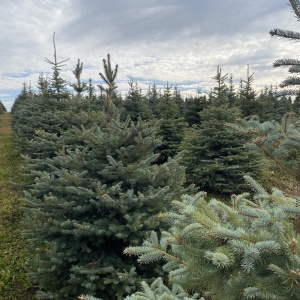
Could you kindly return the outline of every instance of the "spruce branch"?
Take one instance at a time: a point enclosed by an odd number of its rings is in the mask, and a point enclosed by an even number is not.
[[[297,67],[298,66],[299,68],[300,64],[300,60],[296,59],[277,59],[279,60],[275,60],[275,62],[273,64],[274,67],[278,67],[293,66]]]
[[[300,20],[300,1],[298,0],[289,0],[290,5],[298,20]]]
[[[261,142],[261,140],[253,140],[253,142],[257,147],[261,149],[266,156],[272,160],[285,171],[289,174],[293,176],[295,176],[295,174],[290,168],[286,167],[286,166],[281,160],[274,156],[274,154],[266,147],[265,147],[264,143]]]
[[[82,61],[81,63],[79,58],[75,69],[72,71],[77,81],[77,84],[70,84],[71,87],[77,92],[77,96],[81,99],[81,93],[86,90],[88,90],[88,87],[86,83],[82,83],[80,78],[83,70],[83,63]]]
[[[300,84],[300,77],[291,76],[287,78],[280,83],[279,87],[284,88],[290,86],[299,86]]]
[[[294,41],[298,42],[300,39],[300,33],[295,31],[285,30],[276,28],[269,31],[269,32],[272,37],[276,37],[285,38]],[[289,71],[291,73],[298,73],[300,70],[300,64],[299,60],[295,59],[279,59],[274,62],[273,67],[281,67],[290,66]],[[300,83],[299,79],[295,77],[289,77],[280,84],[280,88],[285,88],[291,86],[299,85]],[[291,7],[298,21],[300,20],[300,4],[299,0],[289,0],[290,7]],[[286,89],[282,91],[276,91],[276,97],[284,96],[289,95],[296,95],[300,92],[293,89]]]
[[[285,90],[277,91],[274,95],[276,98],[290,96],[295,96],[299,95],[300,91],[300,89],[283,89]]]
[[[300,65],[294,65],[290,67],[289,70],[290,73],[300,73]]]
[[[270,32],[269,32],[272,37],[278,37],[285,38],[289,39],[293,41],[299,41],[300,39],[300,33],[292,31],[275,28],[275,29],[270,30]]]

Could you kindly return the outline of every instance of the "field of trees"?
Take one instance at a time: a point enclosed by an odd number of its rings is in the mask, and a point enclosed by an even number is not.
[[[275,61],[274,67],[288,66],[293,76],[287,78],[279,88],[267,87],[260,91],[253,89],[254,74],[249,71],[237,87],[233,85],[233,78],[216,66],[215,85],[210,93],[183,98],[176,86],[168,85],[158,88],[154,82],[144,94],[137,83],[130,81],[127,95],[123,98],[118,91],[118,67],[108,53],[99,74],[103,84],[96,87],[91,78],[87,84],[80,79],[85,66],[79,60],[74,69],[74,83],[70,83],[60,76],[64,61],[58,61],[55,46],[53,60],[47,59],[53,70],[51,79],[40,75],[35,89],[25,83],[9,114],[0,101],[1,190],[0,229],[1,241],[0,299],[59,299],[106,300],[179,299],[183,300],[300,299],[300,259],[300,170],[299,165],[300,127],[299,116],[300,98],[297,86],[300,81],[294,74],[300,71],[300,61],[292,59]],[[292,39],[298,37],[295,33],[274,28],[270,35]],[[293,11],[300,19],[300,3],[290,0]]]

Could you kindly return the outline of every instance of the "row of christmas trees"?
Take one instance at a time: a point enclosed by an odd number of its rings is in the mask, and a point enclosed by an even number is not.
[[[112,69],[109,56],[104,62],[104,73],[100,75],[106,83],[106,87],[101,87],[103,94],[101,99],[83,97],[79,90],[74,97],[64,90],[64,82],[58,74],[59,64],[54,63],[53,77],[49,85],[38,94],[28,93],[12,108],[13,128],[17,136],[16,143],[25,156],[24,173],[30,177],[25,187],[25,212],[23,233],[27,238],[30,256],[27,267],[31,281],[39,286],[37,297],[44,299],[71,299],[83,292],[107,299],[120,298],[135,291],[142,280],[163,274],[159,265],[151,270],[137,264],[135,259],[124,255],[123,250],[130,245],[139,245],[152,230],[157,230],[164,224],[157,216],[160,212],[169,210],[171,202],[185,192],[192,193],[196,190],[192,185],[185,187],[185,169],[180,163],[181,157],[177,156],[164,162],[156,162],[159,156],[154,150],[161,144],[158,137],[159,121],[152,125],[140,119],[134,122],[128,117],[122,121],[121,112],[114,103],[116,86],[114,82],[118,68]],[[41,87],[45,82],[40,79],[39,83]]]
[[[21,153],[25,155],[24,172],[29,178],[25,194],[26,205],[24,227],[24,232],[35,255],[28,263],[29,272],[31,280],[39,285],[38,297],[50,297],[58,298],[75,296],[82,292],[98,295],[108,299],[118,295],[119,298],[134,291],[143,277],[150,278],[161,274],[160,268],[147,271],[136,263],[134,259],[123,255],[124,247],[139,245],[150,232],[165,227],[157,217],[158,213],[169,210],[172,201],[185,193],[193,193],[197,190],[192,185],[186,184],[185,171],[179,151],[181,142],[189,127],[183,117],[179,117],[176,103],[168,90],[159,101],[160,112],[165,118],[159,121],[149,120],[144,121],[139,117],[133,121],[130,116],[122,117],[122,110],[115,105],[117,97],[115,81],[118,68],[112,69],[109,56],[104,62],[104,73],[99,73],[107,86],[100,86],[102,92],[100,96],[84,97],[80,89],[83,85],[80,80],[82,66],[79,62],[74,72],[79,82],[74,87],[77,92],[75,96],[67,92],[65,88],[66,83],[59,75],[59,65],[55,54],[53,78],[48,82],[41,77],[38,83],[40,93],[22,93],[12,108],[14,131],[17,137],[16,141]],[[244,172],[247,167],[239,167],[240,156],[244,159],[240,141],[234,141],[238,154],[230,153],[229,161],[237,156],[234,164]],[[226,132],[222,119],[215,117],[224,136]],[[224,112],[229,108],[224,103]],[[211,109],[217,109],[217,105],[212,105]],[[212,150],[203,148],[207,153]],[[237,181],[242,185],[240,177]],[[225,173],[220,176],[226,177]]]
[[[210,97],[210,102],[200,114],[202,122],[197,126],[184,126],[186,138],[182,144],[189,147],[184,161],[181,154],[164,159],[160,158],[164,137],[161,128],[172,128],[177,119],[184,124],[183,117],[173,116],[169,108],[170,117],[154,123],[151,119],[144,121],[140,118],[135,121],[122,117],[122,110],[115,106],[117,65],[113,70],[109,56],[104,62],[104,73],[99,73],[107,85],[102,87],[102,98],[84,97],[79,90],[74,97],[63,89],[63,81],[53,77],[48,86],[40,77],[39,85],[44,84],[48,87],[37,94],[29,93],[22,94],[13,109],[13,127],[17,136],[16,143],[25,156],[24,172],[29,178],[25,188],[25,213],[23,234],[27,237],[30,256],[27,265],[29,277],[39,288],[37,296],[42,299],[72,299],[82,293],[96,296],[102,299],[121,299],[137,290],[142,280],[150,282],[157,276],[165,278],[160,261],[150,268],[137,263],[135,258],[122,254],[127,247],[127,253],[142,255],[141,261],[150,262],[163,257],[168,258],[167,245],[176,244],[185,238],[202,237],[195,230],[201,228],[202,218],[210,219],[204,232],[218,225],[225,218],[225,214],[212,216],[211,208],[200,209],[197,201],[213,207],[218,211],[228,210],[230,215],[237,213],[230,211],[231,207],[215,200],[205,201],[203,192],[190,198],[198,189],[186,183],[184,163],[187,163],[190,177],[209,171],[208,186],[215,191],[226,193],[236,190],[245,191],[246,185],[241,175],[259,169],[259,160],[253,153],[243,148],[243,135],[229,130],[224,126],[224,122],[233,122],[238,115],[238,109],[228,105],[228,93],[225,85]],[[220,269],[235,265],[233,260],[225,267],[223,261],[230,258],[236,250],[221,249],[221,244],[233,234],[233,225],[227,220],[223,235],[218,231],[214,245],[202,234],[205,241],[199,240],[194,250],[203,253],[208,268],[214,265],[214,277]],[[179,278],[185,288],[200,291],[190,281],[186,286],[180,272],[184,273],[176,255],[181,256],[188,252],[179,245],[175,251],[173,266],[163,268],[168,271],[180,267]],[[189,295],[175,285],[173,292],[157,279],[152,285],[152,289],[176,295],[180,299]],[[165,230],[165,235],[174,224],[179,226],[169,237],[158,242],[158,237],[152,233],[150,242],[139,248],[143,241],[154,231]],[[256,244],[264,241],[266,234],[257,234],[254,251],[277,252],[280,246],[271,242],[262,251]],[[248,209],[261,204],[249,204],[245,194],[234,200],[238,209]],[[276,226],[281,230],[282,222],[286,222],[284,209]],[[171,210],[171,202],[176,200],[179,214]],[[157,214],[164,213],[172,220],[171,225]],[[256,258],[251,256],[247,259],[249,271]],[[298,211],[293,200],[288,206],[294,213]],[[196,222],[188,212],[198,211]],[[173,102],[167,102],[170,98],[166,92],[164,100],[170,107]],[[218,178],[234,178],[235,182],[226,182]],[[254,225],[250,218],[243,227]],[[265,222],[268,217],[263,214],[259,222]],[[257,188],[262,198],[268,195]],[[203,268],[203,263],[198,262],[194,267]],[[288,234],[292,232],[292,225],[285,225],[289,229]],[[205,186],[204,176],[198,180]],[[238,263],[246,263],[242,255]],[[195,277],[205,283],[208,279]],[[163,111],[163,99],[159,104]],[[243,277],[238,283],[245,284]],[[271,208],[277,213],[279,207]],[[245,243],[243,250],[248,251]],[[216,292],[209,291],[215,297]],[[183,201],[178,201],[185,194]]]
[[[217,84],[208,97],[201,95],[183,100],[178,90],[172,91],[171,87],[167,85],[163,91],[158,91],[155,85],[151,86],[147,95],[143,95],[137,84],[130,83],[130,88],[124,100],[115,90],[112,94],[112,101],[119,111],[120,119],[123,123],[129,115],[132,122],[137,122],[140,118],[151,127],[160,120],[158,136],[160,140],[153,153],[160,154],[155,163],[162,164],[167,162],[168,158],[176,155],[184,149],[183,165],[187,168],[187,180],[189,184],[193,183],[203,189],[220,193],[229,193],[242,191],[245,185],[242,179],[244,173],[258,178],[261,168],[259,157],[251,151],[244,150],[245,136],[229,130],[224,124],[234,122],[239,118],[260,114],[263,121],[274,119],[279,121],[287,111],[298,111],[297,100],[292,103],[291,99],[286,97],[276,98],[273,91],[267,89],[257,97],[251,85],[253,74],[243,81],[239,92],[234,92],[232,84],[227,84],[227,75],[223,75],[218,67],[217,74],[213,77]],[[18,138],[18,146],[21,152],[35,158],[53,157],[56,151],[66,144],[77,145],[78,141],[72,137],[65,137],[70,128],[83,126],[87,128],[93,124],[98,124],[102,123],[101,111],[105,110],[104,104],[106,96],[106,91],[100,88],[100,94],[95,93],[91,84],[82,83],[80,77],[83,70],[82,63],[78,62],[74,72],[77,83],[72,85],[77,95],[72,95],[66,88],[68,83],[57,75],[57,69],[62,62],[57,62],[55,54],[53,78],[49,79],[40,76],[37,84],[38,92],[34,92],[25,85],[21,93],[17,98],[12,108],[14,132]],[[36,138],[44,140],[43,153],[36,153]],[[63,138],[58,138],[64,133]]]
[[[13,127],[18,148],[24,156],[24,173],[29,179],[24,185],[24,234],[29,248],[27,267],[29,277],[38,288],[37,295],[38,299],[73,299],[82,294],[81,299],[123,299],[127,294],[129,299],[244,299],[299,299],[299,239],[293,218],[299,211],[299,201],[286,197],[276,189],[270,195],[249,176],[243,181],[242,175],[249,174],[257,178],[263,168],[261,157],[244,147],[248,132],[255,137],[254,144],[297,178],[299,135],[297,117],[286,118],[282,126],[265,114],[261,117],[268,122],[260,123],[255,119],[241,120],[239,125],[224,125],[254,113],[251,109],[264,102],[255,97],[251,85],[252,75],[242,82],[240,93],[234,93],[232,85],[227,86],[219,68],[215,77],[217,85],[208,98],[201,96],[181,101],[178,92],[173,93],[168,85],[152,104],[140,91],[137,85],[130,84],[130,90],[124,102],[118,94],[115,82],[119,66],[112,68],[109,55],[103,62],[104,72],[99,74],[105,85],[99,85],[101,93],[97,97],[90,86],[81,82],[82,65],[79,61],[74,73],[77,81],[72,85],[77,95],[70,94],[66,88],[68,83],[59,76],[63,61],[59,63],[54,52],[54,61],[47,60],[54,66],[52,79],[38,78],[38,94],[24,88],[13,107]],[[244,193],[239,196],[233,195],[229,204],[213,199],[206,200],[204,191],[197,193],[196,187],[224,194],[246,191],[250,185],[254,190],[254,196]],[[278,109],[278,118],[298,104],[284,97],[279,100],[265,101]],[[151,267],[140,264],[129,254],[139,255],[139,262],[154,263]],[[269,99],[274,96],[269,90],[259,95]],[[195,110],[187,114],[189,100]],[[143,291],[136,292],[144,279]],[[192,115],[196,121],[186,118]],[[157,92],[154,85],[150,91]]]

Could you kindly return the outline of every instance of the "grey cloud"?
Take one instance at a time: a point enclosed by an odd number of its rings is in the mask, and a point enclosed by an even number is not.
[[[78,39],[84,41],[91,39],[95,44],[100,43],[110,43],[115,45],[143,40],[150,41],[164,40],[166,41],[173,38],[195,38],[193,37],[204,38],[213,35],[230,37],[238,32],[247,34],[257,30],[265,29],[265,35],[271,29],[266,21],[264,24],[264,19],[270,18],[286,4],[279,0],[273,0],[272,2],[265,0],[258,1],[228,0],[205,1],[193,0],[185,1],[177,0],[161,1],[155,0],[143,1],[127,0],[105,1],[91,0],[87,2],[78,0],[68,8],[75,17],[60,30],[69,33],[68,39]]]

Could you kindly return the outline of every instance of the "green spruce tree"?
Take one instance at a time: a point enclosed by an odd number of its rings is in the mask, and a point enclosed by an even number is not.
[[[185,103],[179,90],[177,86],[174,87],[173,96],[174,100],[177,105],[179,109],[179,116],[183,117],[185,112]]]
[[[208,102],[205,95],[202,95],[198,94],[197,96],[193,97],[188,97],[185,101],[185,110],[184,117],[187,122],[188,122],[189,126],[195,125],[198,126],[201,124],[201,121],[199,113],[207,107],[208,103]]]
[[[208,107],[200,112],[201,125],[193,129],[185,139],[184,146],[187,151],[185,159],[189,181],[194,183],[203,189],[225,194],[231,193],[244,190],[246,186],[242,175],[247,174],[255,176],[259,175],[259,159],[255,153],[244,149],[245,140],[241,134],[231,131],[226,128],[225,123],[235,121],[240,115],[239,110],[235,107],[229,108],[228,90],[224,82],[228,75],[222,75],[220,68],[217,68],[217,75],[213,77],[218,83],[211,94]]]
[[[45,160],[51,169],[47,172],[35,171],[36,181],[25,194],[27,206],[25,210],[24,230],[23,234],[27,237],[32,257],[28,262],[29,277],[38,287],[37,296],[41,299],[73,299],[82,293],[104,299],[120,299],[136,290],[142,280],[160,275],[159,266],[149,270],[137,264],[134,259],[122,254],[124,248],[130,245],[139,245],[148,233],[164,225],[157,216],[159,212],[168,210],[171,201],[182,193],[185,176],[184,168],[179,165],[179,157],[162,165],[155,164],[158,155],[152,152],[159,144],[157,137],[158,125],[148,126],[142,121],[132,122],[129,117],[124,122],[120,120],[120,112],[112,101],[117,87],[115,83],[118,67],[112,69],[109,54],[107,60],[103,60],[104,72],[99,74],[107,86],[100,86],[106,96],[103,104],[105,116],[102,123],[88,128],[74,129],[74,134],[81,142],[76,149],[61,148],[56,157]],[[187,189],[193,191],[192,187]]]
[[[153,116],[151,111],[147,106],[144,95],[143,96],[142,92],[137,83],[135,83],[131,80],[130,79],[129,84],[130,88],[124,102],[124,114],[125,116],[130,115],[132,121],[137,121],[139,117],[145,120],[153,119]]]
[[[67,90],[66,86],[70,85],[69,84],[68,81],[62,78],[60,74],[60,73],[62,69],[65,65],[64,63],[68,61],[70,59],[61,60],[63,61],[58,61],[57,58],[55,39],[55,33],[54,31],[53,38],[54,55],[54,59],[53,61],[45,57],[45,61],[51,65],[52,65],[52,69],[53,71],[49,86],[53,93],[53,97],[57,99],[58,100],[60,100],[64,98],[69,98],[69,93]]]
[[[158,113],[159,95],[159,91],[157,90],[157,86],[155,82],[154,80],[154,82],[151,86],[150,84],[146,95],[146,102],[148,106],[154,117],[157,117]]]
[[[185,121],[183,117],[181,117],[178,105],[176,103],[171,91],[172,87],[168,84],[167,84],[158,104],[158,117],[162,119],[162,121],[159,134],[162,140],[161,145],[157,147],[156,152],[160,155],[158,159],[158,163],[165,163],[169,157],[172,158],[180,152],[180,145],[184,137],[188,125]]]
[[[46,58],[45,61],[52,65],[53,74],[51,79],[45,79],[41,74],[37,83],[38,93],[34,93],[30,88],[32,87],[24,86],[20,96],[17,98],[12,110],[12,121],[14,133],[16,137],[16,144],[21,153],[31,156],[35,156],[35,150],[30,147],[29,145],[36,135],[37,131],[44,131],[47,133],[52,133],[58,135],[69,127],[67,123],[60,116],[60,112],[67,111],[69,106],[68,101],[71,97],[70,93],[66,89],[67,81],[61,78],[60,73],[63,63],[69,59],[58,62],[57,57],[55,41],[55,33],[53,36],[54,58],[53,62]]]
[[[216,82],[215,86],[212,90],[209,96],[209,104],[213,106],[224,105],[230,106],[229,105],[229,88],[226,83],[226,82],[228,78],[228,72],[224,75],[222,75],[222,70],[218,65],[217,68],[217,74],[211,78]]]
[[[259,114],[262,108],[261,102],[256,101],[256,95],[257,95],[253,87],[254,75],[254,73],[250,74],[249,70],[249,66],[248,64],[247,71],[247,75],[246,79],[241,79],[239,93],[238,105],[241,111],[242,116],[245,117]]]

